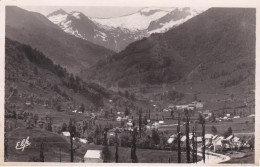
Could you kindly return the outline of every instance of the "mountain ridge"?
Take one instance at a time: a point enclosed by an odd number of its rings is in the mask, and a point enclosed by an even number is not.
[[[88,41],[77,38],[74,36],[66,33],[57,26],[50,21],[44,16],[38,13],[33,12],[29,12],[20,8],[8,6],[6,9],[6,37],[19,42],[30,45],[34,48],[36,48],[41,51],[50,58],[56,63],[61,65],[67,68],[70,72],[79,74],[82,69],[85,69],[97,62],[101,58],[114,53],[114,52],[101,46],[92,43]]]
[[[100,45],[118,52],[122,50],[129,44],[144,37],[148,37],[151,34],[155,32],[164,32],[184,22],[198,14],[198,13],[202,11],[196,12],[192,11],[196,9],[187,8],[183,8],[187,10],[183,12],[182,8],[179,9],[178,20],[174,19],[176,14],[176,13],[169,14],[172,12],[170,11],[178,10],[178,8],[144,8],[132,14],[110,18],[95,18],[86,16],[80,12],[82,16],[77,19],[78,20],[73,19],[71,12],[64,14],[52,14],[58,11],[56,11],[50,14],[47,18],[57,25],[66,32],[74,35],[79,38],[90,41],[96,44]],[[157,19],[158,21],[153,23],[157,29],[153,32],[148,30],[149,24]],[[168,14],[168,20],[158,20],[159,19]],[[131,26],[134,27],[142,27],[133,29]],[[172,20],[176,20],[176,22],[172,22]],[[138,24],[135,23],[138,22]]]

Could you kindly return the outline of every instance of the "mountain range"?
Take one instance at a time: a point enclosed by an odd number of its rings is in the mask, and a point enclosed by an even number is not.
[[[153,33],[162,33],[181,24],[200,13],[204,10],[201,9],[199,10],[186,7],[187,8],[144,8],[136,12],[131,14],[118,17],[108,18],[94,18],[85,16],[83,13],[75,11],[68,13],[61,9],[52,13],[46,16],[47,18],[66,32],[73,35],[77,37],[91,42],[105,47],[117,52],[121,51],[128,45],[133,42],[149,36]]]
[[[156,90],[162,94],[166,91],[174,89],[186,94],[205,93],[212,94],[231,93],[241,95],[240,99],[250,90],[254,90],[255,58],[255,9],[221,8],[211,8],[206,11],[194,17],[175,28],[161,34],[154,34],[147,38],[132,43],[119,53],[114,55],[106,60],[102,60],[89,70],[90,73],[88,77],[111,88],[127,88],[140,93],[142,89],[149,89],[143,92],[157,92]],[[158,85],[160,89],[154,89]]]
[[[214,106],[217,99],[224,98],[225,94],[233,94],[239,98],[238,102],[253,97],[255,86],[255,9],[247,8],[211,8],[197,15],[192,13],[190,8],[144,8],[136,13],[116,18],[102,19],[90,18],[79,12],[68,13],[62,10],[52,13],[46,17],[38,13],[26,11],[17,7],[6,7],[6,37],[32,47],[40,51],[54,62],[66,68],[69,72],[79,76],[84,80],[95,82],[114,91],[129,91],[126,93],[145,100],[157,97],[165,102],[176,98],[167,98],[173,96],[183,97],[182,101],[190,101],[194,95],[199,94],[199,98],[205,101],[211,101]],[[104,47],[105,42],[114,46],[113,42],[101,40],[106,38],[101,36],[113,31],[117,34],[121,49],[113,49],[121,52],[117,53]],[[184,18],[185,10],[188,14],[189,19],[172,27],[168,30],[165,25],[173,21],[174,14],[176,23]],[[128,32],[141,37],[135,39],[129,44],[125,43],[125,50],[121,39],[130,37]],[[143,24],[130,24],[131,20],[135,17],[145,21],[138,21]],[[96,35],[97,43],[103,41],[104,43],[93,44]],[[152,33],[158,30],[163,33]],[[120,32],[128,35],[124,36]],[[179,16],[175,14],[179,12]]]
[[[48,20],[45,16],[35,12],[30,12],[14,6],[6,6],[6,35],[9,39],[17,41],[23,44],[29,45],[44,53],[48,57],[55,63],[60,65],[66,68],[71,72],[77,74],[83,69],[85,69],[91,66],[101,59],[106,57],[106,56],[114,54],[114,52],[101,46],[100,46],[66,33],[59,27]]]

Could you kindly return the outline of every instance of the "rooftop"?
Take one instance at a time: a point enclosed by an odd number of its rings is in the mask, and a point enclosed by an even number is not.
[[[101,156],[102,151],[100,150],[87,150],[86,154],[85,154],[84,158],[99,158],[100,160]]]

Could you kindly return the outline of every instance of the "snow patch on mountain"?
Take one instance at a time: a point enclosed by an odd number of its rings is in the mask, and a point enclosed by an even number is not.
[[[62,22],[66,21],[68,15],[66,14],[57,14],[59,15],[54,15],[47,18],[55,24],[58,24]]]
[[[132,31],[136,31],[143,30],[147,29],[150,23],[162,17],[175,8],[164,9],[166,10],[160,9],[153,9],[156,10],[156,11],[149,15],[144,15],[143,12],[148,12],[153,11],[152,9],[148,8],[143,8],[145,9],[141,10],[138,12],[130,15],[113,18],[102,18],[104,19],[96,18],[92,18],[92,22],[93,21],[99,24],[104,25],[108,27],[118,28],[122,28],[127,29]]]
[[[96,35],[93,37],[96,38],[100,37],[102,40],[103,41],[107,41],[107,37],[109,37],[104,33],[100,31],[96,30],[94,30]]]
[[[74,16],[76,19],[80,19],[80,13],[78,12],[73,12],[71,13],[73,17]]]
[[[174,27],[178,26],[183,23],[197,15],[199,13],[201,13],[194,10],[191,10],[190,13],[190,15],[185,17],[185,18],[180,19],[176,21],[172,20],[168,21],[170,22],[165,23],[161,23],[159,24],[163,26],[162,27],[151,31],[148,31],[148,34],[156,33],[160,33],[165,32],[169,30]],[[180,8],[179,10],[181,10]]]

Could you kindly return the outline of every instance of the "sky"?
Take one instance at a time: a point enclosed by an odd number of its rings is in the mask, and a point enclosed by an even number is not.
[[[37,12],[42,14],[46,16],[47,15],[57,10],[62,9],[67,12],[76,11],[78,11],[84,13],[86,16],[98,18],[107,18],[121,16],[133,13],[143,8],[144,7],[109,7],[95,6],[89,7],[91,6],[83,7],[78,7],[60,6],[19,6],[19,7],[29,11]]]

